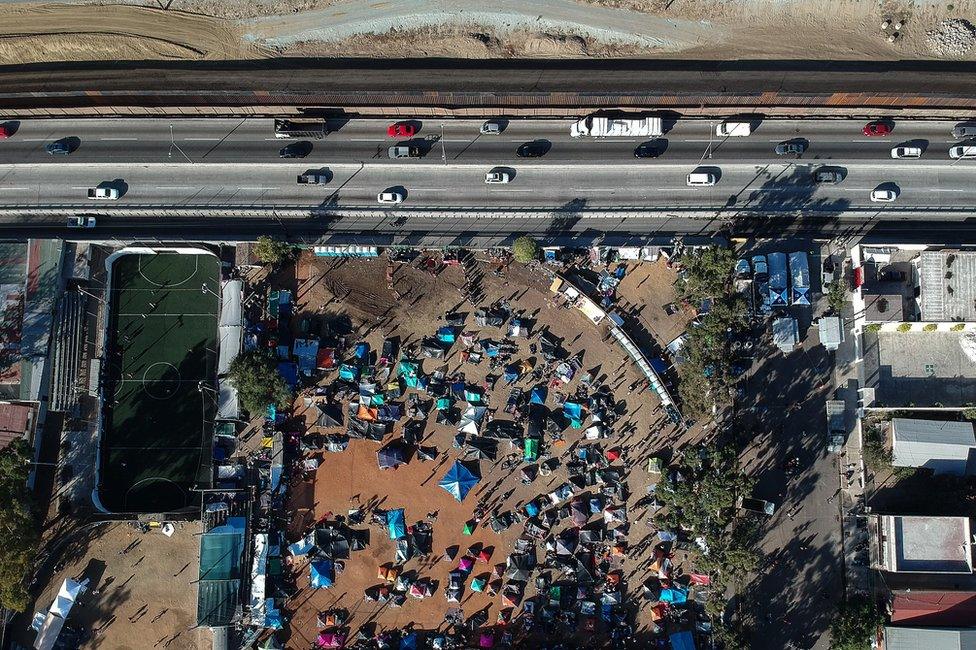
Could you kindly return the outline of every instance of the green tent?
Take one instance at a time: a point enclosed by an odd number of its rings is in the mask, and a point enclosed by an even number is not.
[[[485,587],[487,583],[486,579],[481,577],[477,577],[472,580],[471,587],[472,591],[479,592],[483,592]]]
[[[410,388],[417,388],[419,384],[419,378],[415,376],[404,376],[404,383]]]
[[[526,438],[524,441],[524,462],[534,462],[538,459],[539,451],[539,440],[536,438]]]
[[[466,390],[464,392],[464,399],[469,403],[473,404],[477,404],[481,402],[481,397],[480,393],[472,391]]]
[[[461,534],[466,535],[473,535],[474,531],[475,531],[476,525],[474,521],[469,520],[465,524]]]
[[[437,410],[445,410],[451,408],[451,400],[446,397],[441,397],[436,402],[436,406]]]

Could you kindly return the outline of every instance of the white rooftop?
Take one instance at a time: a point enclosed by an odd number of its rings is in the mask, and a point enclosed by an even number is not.
[[[937,473],[945,473],[959,475],[969,474],[976,472],[976,437],[972,423],[901,418],[895,418],[891,421],[893,461],[894,466],[928,468]]]
[[[970,521],[968,517],[942,517],[881,515],[882,550],[881,558],[884,569],[894,572],[925,573],[972,573],[973,567],[970,531]]]

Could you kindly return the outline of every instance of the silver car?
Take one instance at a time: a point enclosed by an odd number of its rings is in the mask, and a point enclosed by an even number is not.
[[[952,132],[953,138],[960,139],[967,138],[976,136],[976,124],[962,124],[953,128]]]
[[[498,122],[493,120],[489,120],[482,125],[480,129],[480,133],[484,135],[497,135],[501,133],[501,124]]]

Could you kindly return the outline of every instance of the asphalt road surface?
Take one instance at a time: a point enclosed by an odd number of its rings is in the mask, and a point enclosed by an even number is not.
[[[976,207],[976,186],[971,181],[976,160],[949,160],[952,122],[900,122],[890,137],[864,137],[859,121],[767,121],[745,138],[716,138],[713,121],[679,121],[655,144],[656,158],[635,158],[634,151],[644,139],[571,139],[568,120],[511,121],[500,136],[479,135],[480,121],[415,122],[419,133],[408,140],[386,137],[387,122],[361,120],[330,124],[336,130],[321,140],[275,139],[271,120],[119,120],[27,121],[17,124],[14,135],[0,143],[0,206],[50,206],[86,203],[87,189],[108,181],[124,193],[112,206],[287,206],[374,207],[378,192],[394,188],[407,197],[401,207],[518,208],[596,210],[605,208],[660,209],[720,209],[827,214],[912,207],[929,210]],[[811,174],[824,165],[841,170],[845,178],[837,185],[815,185]],[[405,140],[421,148],[422,157],[390,160],[386,149]],[[687,187],[687,174],[703,167],[720,179],[713,187]],[[925,149],[921,160],[892,160],[891,147],[909,143]],[[775,145],[787,140],[803,142],[808,148],[801,156],[776,156]],[[299,185],[296,176],[307,171],[324,171],[331,179],[326,185]],[[870,193],[878,186],[897,190],[897,200],[889,205],[871,202]],[[519,158],[515,151],[525,142],[541,142],[546,154],[537,158]],[[303,159],[280,159],[279,149],[297,143],[311,148]],[[485,173],[495,169],[507,170],[512,180],[506,184],[486,185]],[[46,154],[46,144],[66,140],[73,152],[64,156]]]

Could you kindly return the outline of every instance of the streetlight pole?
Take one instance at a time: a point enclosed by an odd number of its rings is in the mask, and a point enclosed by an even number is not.
[[[171,145],[168,154],[168,158],[172,158],[172,154],[173,148],[177,149],[189,163],[193,164],[194,162],[182,149],[175,141],[173,125],[171,123],[169,126],[171,138]]]
[[[444,139],[444,125],[442,122],[440,126],[441,128],[441,136],[440,140],[442,152],[442,157],[443,163],[446,167],[447,164],[446,151]]]

